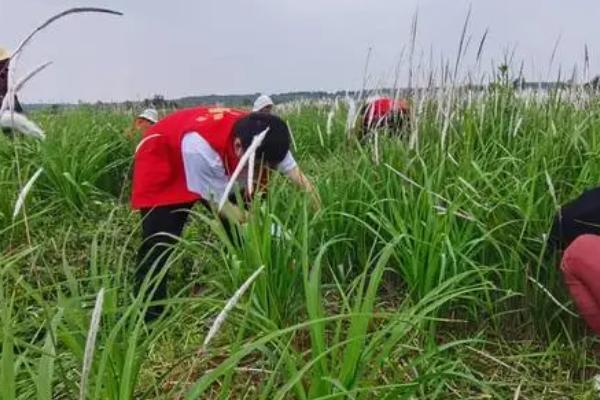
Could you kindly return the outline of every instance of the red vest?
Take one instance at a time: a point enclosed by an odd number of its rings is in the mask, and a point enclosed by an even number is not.
[[[143,136],[135,155],[133,174],[132,195],[132,207],[136,209],[178,204],[196,201],[200,199],[199,195],[188,191],[181,150],[182,141],[184,134],[193,131],[201,135],[218,154],[221,158],[225,167],[227,174],[231,174],[236,167],[239,160],[233,150],[233,125],[241,118],[247,115],[247,112],[235,109],[212,107],[197,107],[178,111],[164,118],[144,132]]]
[[[363,116],[365,124],[374,124],[393,113],[404,114],[408,112],[408,103],[403,99],[396,100],[386,97],[380,97],[370,102],[367,106],[364,116]]]

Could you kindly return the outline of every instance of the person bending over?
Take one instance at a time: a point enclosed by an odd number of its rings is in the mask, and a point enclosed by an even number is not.
[[[561,270],[565,284],[580,314],[589,326],[596,334],[600,335],[600,187],[585,192],[576,199],[563,206],[555,216],[548,242],[548,247],[550,251],[562,252]]]
[[[127,136],[131,139],[134,139],[140,133],[142,133],[149,129],[150,127],[158,122],[158,113],[156,109],[152,108],[146,108],[143,112],[136,116],[131,127],[127,132]]]
[[[255,112],[270,113],[272,112],[274,107],[274,103],[271,98],[267,95],[260,95],[254,102],[252,111]]]
[[[310,193],[314,202],[318,205],[318,196],[311,181],[304,175],[290,152],[290,134],[286,123],[278,117],[267,113],[249,113],[236,109],[212,107],[198,107],[178,111],[164,118],[145,131],[135,155],[132,190],[132,207],[140,212],[142,219],[142,230],[143,240],[138,253],[138,267],[135,275],[136,294],[147,275],[154,276],[160,272],[172,250],[173,245],[181,234],[193,205],[198,202],[214,210],[224,194],[228,182],[243,155],[256,136],[268,128],[266,135],[256,152],[257,171],[245,171],[260,176],[265,176],[265,169],[276,170],[288,177],[296,185]],[[218,213],[227,222],[241,223],[246,220],[246,211],[228,200]],[[152,300],[163,300],[167,293],[167,276],[159,282]],[[163,306],[153,305],[145,316],[148,321],[162,314]],[[240,186],[244,186],[247,178],[242,174],[238,180]]]
[[[362,141],[367,139],[372,136],[372,133],[378,130],[387,129],[390,134],[396,136],[401,136],[402,130],[409,122],[409,107],[407,102],[401,99],[397,100],[387,97],[376,97],[366,102],[360,109],[360,124],[358,128],[358,139]]]

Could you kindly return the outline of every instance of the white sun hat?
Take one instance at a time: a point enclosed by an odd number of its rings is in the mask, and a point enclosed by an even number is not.
[[[155,124],[158,120],[158,113],[156,109],[152,108],[147,108],[149,109],[145,109],[142,113],[138,115],[138,118],[142,118],[147,120]]]
[[[269,96],[265,95],[261,95],[255,100],[252,111],[255,112],[259,111],[268,106],[273,106],[274,104],[272,100]]]

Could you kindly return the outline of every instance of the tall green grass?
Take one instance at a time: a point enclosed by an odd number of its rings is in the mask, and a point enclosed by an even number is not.
[[[554,259],[545,249],[545,236],[556,208],[599,180],[600,109],[596,101],[571,101],[559,92],[545,98],[521,97],[503,86],[482,95],[454,93],[450,104],[442,97],[417,93],[414,102],[420,104],[417,124],[404,139],[382,137],[366,147],[347,136],[344,106],[307,104],[285,115],[294,133],[297,159],[318,186],[324,207],[313,212],[308,199],[276,178],[266,199],[253,205],[251,222],[239,229],[242,246],[230,242],[218,221],[199,207],[165,271],[173,277],[165,317],[147,327],[142,316],[149,303],[132,295],[131,278],[139,236],[139,219],[127,206],[132,152],[135,146],[122,133],[129,123],[124,115],[87,109],[36,116],[49,135],[45,142],[0,139],[0,326],[2,399],[78,398],[81,390],[92,399],[167,398],[347,399],[378,398],[514,398],[516,394],[538,399],[550,390],[567,397],[591,393],[586,380],[598,370],[590,352],[593,341],[582,339],[581,322],[573,316]],[[227,301],[260,266],[265,268],[238,302],[206,349],[201,351],[205,335]],[[101,290],[105,293],[93,355],[85,351],[94,304]],[[14,203],[23,184],[39,167],[45,170],[28,194],[23,211],[13,220]],[[272,224],[282,225],[290,237],[277,238],[270,234]],[[84,389],[80,387],[83,364],[91,365]],[[144,290],[152,291],[156,281],[147,281]],[[556,366],[541,371],[539,365]]]

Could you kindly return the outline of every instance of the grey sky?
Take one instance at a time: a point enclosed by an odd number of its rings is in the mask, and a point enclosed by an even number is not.
[[[55,63],[35,79],[22,94],[23,101],[77,101],[140,99],[157,93],[170,97],[218,93],[277,92],[297,90],[334,90],[361,87],[364,61],[369,47],[373,47],[369,85],[391,84],[402,47],[409,47],[411,20],[418,9],[418,30],[415,63],[424,62],[420,72],[432,70],[429,61],[432,55],[438,69],[441,57],[454,60],[467,9],[472,5],[472,16],[469,29],[472,39],[461,71],[476,71],[475,56],[479,41],[485,29],[490,28],[480,71],[491,72],[491,59],[500,62],[508,50],[515,48],[515,69],[524,61],[526,77],[530,79],[555,79],[559,63],[570,74],[575,63],[583,70],[585,44],[589,45],[591,74],[600,73],[600,0],[212,0],[98,0],[91,2],[56,0],[0,0],[0,44],[11,49],[34,27],[53,14],[69,7],[88,5],[109,7],[124,12],[124,16],[85,15],[68,17],[42,32],[23,55],[19,71],[24,72],[44,61],[51,60]],[[400,64],[401,80],[405,84],[408,74],[408,59],[406,52]],[[559,35],[561,38],[553,71],[548,67],[552,51]]]

